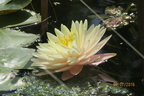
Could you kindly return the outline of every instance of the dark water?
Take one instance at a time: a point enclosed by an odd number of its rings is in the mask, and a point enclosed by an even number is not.
[[[101,64],[99,67],[108,72],[110,72],[109,75],[116,79],[119,82],[134,82],[136,86],[132,87],[125,87],[127,88],[133,93],[137,96],[144,96],[144,86],[142,83],[142,77],[143,73],[142,72],[142,68],[141,57],[136,54],[126,43],[122,40],[112,31],[107,31],[105,35],[106,36],[110,35],[111,34],[113,35],[109,42],[106,45],[101,51],[102,52],[117,53],[118,55],[109,61],[109,62]],[[48,0],[52,3],[50,4],[49,2],[49,10],[48,12],[51,17],[48,21],[49,21],[48,26],[49,27],[48,31],[52,32],[55,27],[59,29],[61,23],[64,24],[70,28],[71,22],[73,20],[81,20],[88,19],[89,23],[89,25],[93,24],[98,25],[101,21],[101,20],[97,18],[89,18],[88,16],[93,14],[90,10],[85,7],[79,0],[70,0],[72,1],[66,0]],[[133,2],[136,2],[136,0],[84,0],[93,10],[99,14],[104,14],[105,12],[105,8],[108,6],[114,6],[112,5],[118,6],[122,6],[123,8],[127,8],[127,6]],[[138,49],[139,49],[139,35],[137,26],[137,21],[135,21],[135,22],[121,28],[118,28],[117,31],[124,37],[134,46]],[[27,32],[40,33],[40,25],[34,25],[36,26],[31,26],[26,28],[22,28]],[[40,2],[40,0],[33,0],[33,3],[35,8],[37,12],[40,12],[40,7],[38,7]],[[43,42],[47,38],[42,38]]]

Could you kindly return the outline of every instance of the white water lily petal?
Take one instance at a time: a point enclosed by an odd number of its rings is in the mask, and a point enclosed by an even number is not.
[[[86,55],[87,53],[87,57],[89,57],[93,55],[99,51],[107,42],[111,37],[111,34],[110,36],[106,38],[97,44],[90,50],[85,53]]]
[[[61,31],[66,35],[70,34],[70,32],[68,28],[64,25],[62,23],[61,27]]]
[[[73,77],[73,76],[78,74],[82,69],[84,65],[97,65],[102,62],[106,59],[108,59],[116,55],[112,54],[114,53],[105,54],[101,54],[95,55],[107,42],[110,38],[111,36],[108,37],[101,41],[100,40],[104,34],[106,30],[103,26],[102,28],[101,25],[96,26],[96,28],[93,24],[89,29],[88,26],[88,21],[86,20],[85,19],[84,24],[81,20],[80,22],[76,21],[77,22],[72,21],[71,29],[69,30],[65,25],[61,25],[61,30],[55,29],[56,36],[51,34],[52,33],[47,33],[49,41],[48,40],[48,43],[41,44],[40,42],[37,52],[33,54],[33,56],[37,57],[31,60],[34,62],[32,65],[40,68],[45,70],[46,69],[51,71],[52,73],[57,72],[63,72],[62,76],[62,80],[66,80]],[[44,72],[40,74],[42,75],[46,73]]]
[[[57,41],[58,40],[56,36],[48,32],[47,31],[47,35],[50,41],[53,42]]]
[[[55,28],[56,29],[54,29],[57,37],[60,36],[58,37],[63,37],[64,35],[61,31]]]

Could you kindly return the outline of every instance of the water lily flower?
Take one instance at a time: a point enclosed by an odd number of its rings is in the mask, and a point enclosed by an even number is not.
[[[32,66],[36,66],[42,69],[51,71],[53,73],[59,72],[63,72],[62,76],[62,80],[66,80],[80,73],[83,68],[84,65],[95,65],[95,66],[108,59],[115,56],[117,54],[113,53],[108,53],[100,54],[96,54],[107,42],[110,39],[111,35],[106,38],[105,39],[100,41],[106,30],[103,26],[102,28],[101,25],[96,26],[96,27],[93,25],[88,28],[88,21],[86,20],[85,19],[84,24],[82,21],[78,22],[79,21],[73,22],[72,20],[72,25],[70,30],[64,25],[62,23],[61,28],[61,30],[55,29],[55,32],[56,36],[48,32],[47,34],[49,41],[48,39],[48,43],[39,43],[39,46],[37,46],[38,50],[32,55],[36,57],[31,60],[35,63],[32,64]],[[42,73],[39,75],[43,75],[46,73]]]

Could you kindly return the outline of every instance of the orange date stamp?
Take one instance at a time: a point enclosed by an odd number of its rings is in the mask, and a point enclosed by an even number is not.
[[[113,83],[113,87],[114,86],[127,87],[132,87],[136,86],[134,82],[116,82],[118,83]]]

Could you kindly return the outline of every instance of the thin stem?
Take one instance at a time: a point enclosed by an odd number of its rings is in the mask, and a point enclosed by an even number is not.
[[[46,69],[44,70],[53,78],[60,84],[65,86],[66,89],[69,89],[61,80],[56,77],[53,73]]]

